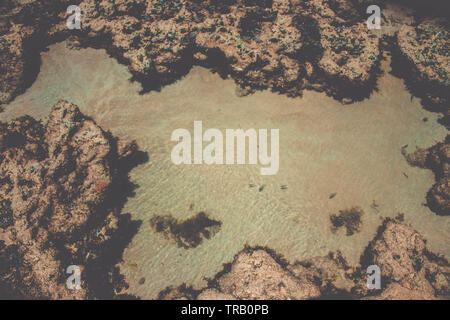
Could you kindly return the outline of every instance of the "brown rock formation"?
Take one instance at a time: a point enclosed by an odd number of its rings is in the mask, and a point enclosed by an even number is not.
[[[375,86],[376,71],[380,60],[380,33],[368,30],[365,24],[367,1],[333,0],[271,0],[263,1],[241,0],[196,0],[138,1],[50,0],[41,1],[4,0],[0,6],[0,104],[9,102],[32,83],[39,69],[39,54],[48,44],[69,38],[82,45],[104,48],[121,62],[127,64],[134,77],[148,90],[173,82],[188,71],[195,64],[211,67],[222,75],[233,77],[245,93],[258,89],[268,88],[294,96],[306,88],[324,91],[345,102],[366,98]],[[117,269],[108,275],[113,265],[120,259],[120,251],[135,227],[128,216],[119,214],[120,202],[127,194],[117,192],[115,185],[126,183],[126,175],[137,146],[120,147],[114,139],[68,103],[61,102],[54,108],[46,127],[28,116],[0,126],[0,295],[36,298],[67,298],[112,297]],[[447,261],[427,252],[423,238],[411,228],[387,219],[361,259],[361,269],[349,268],[338,253],[290,265],[265,248],[246,248],[201,293],[186,287],[167,290],[160,295],[166,298],[198,298],[202,297],[306,299],[349,296],[357,298],[449,298],[449,269]],[[443,124],[449,123],[449,49],[448,20],[433,16],[421,19],[417,13],[417,20],[399,29],[392,39],[393,72],[403,77],[414,94],[421,97],[427,108],[444,113]],[[437,182],[427,195],[428,205],[439,214],[449,214],[448,139],[427,150],[418,150],[410,159],[411,163],[433,169]],[[68,291],[65,286],[65,267],[73,264],[84,265],[82,291]],[[383,277],[383,290],[371,292],[365,288],[365,268],[371,264],[380,265]],[[82,10],[82,31],[68,31],[66,7],[77,3]]]
[[[446,260],[431,253],[426,248],[426,242],[416,231],[396,220],[386,219],[380,228],[377,235],[367,248],[360,261],[360,267],[356,268],[349,267],[339,252],[331,253],[327,256],[289,264],[270,250],[265,248],[246,248],[237,254],[233,262],[224,266],[224,270],[211,280],[208,287],[198,291],[184,285],[177,288],[167,288],[160,297],[171,299],[195,299],[199,298],[218,299],[332,299],[341,298],[364,299],[450,299],[450,266]],[[381,289],[368,289],[366,283],[368,276],[365,271],[369,265],[377,265],[381,271]]]
[[[123,146],[96,125],[94,121],[81,114],[77,107],[61,100],[53,109],[45,126],[27,115],[9,123],[0,123],[0,199],[0,286],[6,292],[0,292],[4,297],[67,299],[76,299],[113,296],[114,281],[120,281],[120,277],[113,278],[108,272],[114,273],[113,267],[120,259],[122,250],[136,228],[136,223],[130,222],[130,215],[120,215],[120,207],[128,192],[127,172],[136,161],[137,149],[135,144]],[[66,286],[66,268],[70,265],[82,265],[82,290],[68,290]],[[121,194],[117,193],[117,186],[122,187]]]
[[[103,47],[121,62],[127,64],[135,79],[141,81],[146,91],[174,81],[187,72],[193,64],[208,66],[224,75],[231,75],[241,87],[248,91],[267,88],[291,95],[298,95],[306,88],[324,91],[345,102],[366,98],[374,88],[380,57],[379,41],[382,33],[369,30],[366,25],[366,3],[362,1],[340,0],[312,0],[308,1],[286,0],[255,1],[245,0],[215,1],[210,0],[130,1],[120,0],[114,1],[29,1],[24,5],[20,0],[9,0],[0,8],[0,29],[3,34],[0,41],[1,72],[0,77],[0,103],[7,103],[32,82],[38,70],[38,54],[47,44],[69,38],[88,46]],[[446,30],[438,26],[441,22],[433,18],[419,25],[399,32],[397,48],[415,64],[416,76],[433,87],[439,82],[440,92],[448,92],[448,57],[444,53],[449,40]],[[82,30],[68,30],[66,9],[69,4],[78,4],[82,11]],[[415,59],[417,50],[425,50],[430,44],[432,48],[426,55],[432,66]],[[434,26],[430,34],[426,33],[430,24]],[[425,34],[418,31],[423,26]],[[432,40],[427,39],[427,35],[432,35]]]
[[[450,294],[450,267],[448,261],[429,252],[426,247],[426,240],[416,231],[405,225],[387,218],[381,227],[376,238],[371,242],[361,260],[361,264],[363,268],[370,265],[376,265],[380,267],[383,279],[382,286],[386,289],[381,293],[379,298],[395,297],[395,292],[398,291],[399,298],[414,299],[421,296],[421,299],[442,298],[448,299]]]
[[[428,149],[417,149],[413,154],[407,154],[403,149],[402,151],[409,163],[414,166],[431,169],[434,173],[436,178],[436,182],[429,191],[427,195],[427,204],[431,210],[440,215],[450,215],[450,135],[447,135],[445,141],[439,143]]]
[[[219,278],[217,281],[219,287],[223,293],[231,295],[239,299],[278,299],[282,300],[291,299],[306,299],[318,297],[321,294],[317,287],[311,280],[306,277],[295,277],[271,256],[266,250],[260,249],[253,250],[249,249],[242,252],[237,256],[231,266],[231,270]]]
[[[47,33],[50,28],[62,22],[63,15],[70,1],[54,1],[50,0],[38,1],[4,0],[0,5],[0,105],[10,101],[32,84],[40,68],[40,59],[39,54],[50,42],[60,40]]]
[[[393,50],[393,73],[405,79],[407,85],[414,95],[420,97],[424,106],[432,111],[442,112],[444,115],[442,122],[445,126],[450,127],[450,44],[450,36],[448,24],[448,20],[443,18],[425,19],[415,26],[406,26],[400,29],[397,35],[397,40]]]

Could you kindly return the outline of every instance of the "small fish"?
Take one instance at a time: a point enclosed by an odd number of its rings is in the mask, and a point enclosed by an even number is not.
[[[379,206],[375,201],[374,199],[371,205],[371,208],[377,211],[378,212],[379,212],[378,208]]]
[[[333,199],[337,194],[338,193],[332,193],[331,195],[330,193],[329,199]]]
[[[403,146],[402,145],[402,149],[404,149],[408,147],[408,144],[407,144]]]
[[[251,188],[255,187],[255,185],[253,184],[249,184],[250,189]]]
[[[265,185],[261,185],[263,186],[260,186],[258,191],[261,192],[264,190]]]
[[[136,269],[138,266],[136,262],[131,262],[127,264],[128,267],[134,269]]]
[[[407,178],[409,178],[407,174],[404,172],[403,171],[403,175]]]
[[[280,189],[282,190],[286,190],[288,188],[287,185],[281,185]]]

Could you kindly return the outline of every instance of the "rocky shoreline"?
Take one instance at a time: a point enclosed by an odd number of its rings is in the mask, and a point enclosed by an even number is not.
[[[247,247],[237,254],[231,263],[224,265],[223,270],[210,280],[207,287],[197,290],[185,284],[178,287],[168,287],[159,294],[160,299],[275,299],[285,300],[310,299],[427,299],[450,299],[450,266],[447,260],[437,256],[427,250],[425,240],[410,227],[402,223],[402,216],[395,219],[386,219],[380,227],[376,236],[370,243],[361,257],[360,266],[351,268],[339,252],[330,252],[328,256],[292,263],[288,262],[269,248],[261,247]],[[369,276],[366,272],[367,266],[376,265],[381,269],[381,289],[368,289],[366,282]]]
[[[135,143],[125,145],[97,126],[93,120],[83,115],[77,107],[65,101],[61,101],[54,106],[46,126],[27,115],[9,123],[0,123],[0,177],[1,183],[0,224],[0,298],[76,299],[120,297],[120,292],[126,285],[115,266],[122,258],[122,252],[137,230],[140,222],[131,220],[131,215],[119,213],[125,200],[132,192],[134,187],[128,180],[128,173],[135,164],[145,161],[146,155],[139,151]],[[82,290],[67,290],[65,283],[67,278],[66,270],[69,265],[83,266]]]
[[[11,101],[29,87],[39,72],[40,54],[49,44],[65,40],[75,47],[86,46],[106,49],[108,53],[127,66],[144,91],[155,90],[177,80],[188,72],[193,65],[205,66],[225,77],[232,77],[245,95],[257,90],[268,89],[291,96],[300,96],[305,89],[323,91],[344,103],[349,103],[366,98],[375,90],[383,49],[390,49],[393,73],[404,79],[412,94],[420,98],[425,108],[442,113],[441,124],[450,127],[449,38],[448,21],[439,16],[420,17],[416,11],[411,18],[391,36],[366,29],[366,1],[322,0],[276,0],[270,1],[234,0],[110,1],[77,0],[33,1],[6,0],[0,7],[0,106]],[[126,295],[127,285],[116,266],[124,249],[141,223],[120,212],[126,198],[134,189],[127,176],[132,167],[146,159],[135,144],[123,145],[68,102],[61,101],[54,107],[46,126],[28,116],[0,126],[0,298],[82,299],[133,298]],[[450,267],[446,260],[429,252],[422,237],[399,220],[386,219],[362,256],[358,268],[349,267],[338,251],[322,257],[290,264],[268,248],[245,248],[202,290],[193,290],[191,286],[169,287],[158,295],[162,299],[322,299],[341,298],[364,299],[450,299]],[[428,207],[439,215],[450,215],[449,137],[427,150],[420,149],[411,155],[404,154],[410,164],[433,170],[437,181],[427,195]],[[70,291],[65,287],[66,269],[70,265],[84,265],[82,290]],[[82,31],[69,31],[66,26],[66,7],[78,4],[82,10]],[[380,266],[382,273],[382,291],[367,290],[365,268],[373,264]]]
[[[407,154],[403,148],[402,152],[410,165],[432,170],[435,175],[436,182],[429,191],[427,195],[427,204],[430,209],[440,215],[450,215],[450,135],[447,136],[444,142],[440,142],[433,146],[427,149],[417,149],[413,154]]]
[[[2,69],[6,71],[1,73],[0,104],[9,102],[28,86],[37,72],[36,67],[40,52],[50,43],[70,39],[78,45],[105,48],[109,54],[128,66],[135,79],[142,83],[144,90],[152,90],[175,81],[188,72],[193,65],[206,66],[226,77],[230,75],[244,91],[250,93],[255,90],[269,89],[292,96],[301,95],[304,89],[323,91],[345,103],[367,98],[376,87],[376,80],[379,70],[383,33],[366,27],[365,1],[323,0],[297,1],[280,0],[259,2],[247,0],[216,1],[212,0],[136,1],[71,1],[70,4],[78,4],[82,11],[82,29],[70,31],[66,25],[68,1],[29,1],[21,7],[16,0],[10,0],[0,9]],[[425,20],[414,13],[417,20],[403,17],[398,18],[403,25],[394,38],[395,46],[403,60],[394,64],[402,65],[409,61],[415,71],[401,74],[412,83],[420,82],[420,88],[427,88],[425,93],[410,86],[414,93],[436,106],[448,102],[449,83],[448,47],[448,32],[445,28],[447,21],[434,17]],[[431,45],[428,33],[434,36],[435,45]],[[426,47],[434,48],[424,53]],[[441,111],[443,107],[434,107]],[[391,2],[383,1],[383,5]]]
[[[116,265],[122,260],[122,252],[136,232],[141,221],[132,221],[129,214],[120,214],[125,198],[132,194],[134,186],[128,181],[128,173],[134,165],[147,160],[146,154],[140,153],[135,143],[125,145],[97,126],[93,120],[83,115],[77,107],[65,101],[60,101],[53,108],[46,126],[28,116],[0,125],[0,178],[2,182],[0,210],[0,297],[28,299],[88,299],[137,298],[126,294],[128,286]],[[246,247],[212,279],[208,279],[208,286],[198,291],[185,284],[175,288],[169,287],[158,295],[160,299],[437,299],[450,299],[450,266],[447,260],[428,251],[425,238],[403,222],[400,214],[396,219],[385,219],[376,236],[370,243],[361,257],[359,267],[350,267],[339,252],[331,252],[328,256],[290,263],[275,252],[266,247]],[[82,289],[73,291],[66,288],[66,268],[70,265],[83,266]],[[368,290],[366,284],[367,274],[365,270],[372,264],[381,268],[382,290]],[[418,152],[407,161],[427,164],[440,155],[445,144],[440,144],[429,153]]]

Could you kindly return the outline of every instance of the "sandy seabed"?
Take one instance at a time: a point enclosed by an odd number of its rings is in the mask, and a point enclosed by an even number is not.
[[[321,93],[307,91],[302,98],[291,98],[265,91],[245,97],[237,97],[233,80],[224,80],[202,67],[194,67],[186,77],[160,91],[139,95],[140,85],[129,81],[131,76],[126,67],[119,64],[102,50],[87,49],[69,50],[61,42],[43,53],[41,71],[33,86],[11,103],[0,116],[0,120],[5,121],[24,114],[43,119],[48,115],[51,107],[60,97],[77,104],[83,113],[94,118],[100,126],[125,140],[137,140],[141,150],[149,152],[150,160],[131,171],[131,180],[139,186],[134,197],[130,198],[123,211],[144,222],[125,253],[121,269],[130,285],[130,293],[146,298],[154,298],[165,287],[186,282],[198,287],[205,285],[204,277],[212,277],[247,244],[271,247],[290,261],[326,255],[329,251],[340,250],[351,264],[357,264],[362,252],[374,235],[383,218],[405,213],[405,221],[425,237],[431,250],[450,258],[450,245],[448,237],[450,226],[448,219],[436,215],[423,205],[426,193],[434,182],[432,171],[409,167],[401,153],[401,147],[407,144],[409,153],[417,147],[426,148],[445,138],[447,131],[437,123],[437,115],[424,110],[417,99],[412,99],[401,80],[390,75],[387,60],[383,66],[384,73],[378,81],[378,90],[367,100],[345,106]],[[280,169],[276,176],[260,176],[259,165],[208,166],[204,165],[174,166],[169,157],[174,143],[170,141],[171,132],[178,128],[192,129],[194,120],[202,120],[204,128],[268,128],[280,128]],[[201,211],[206,212],[210,218],[223,222],[219,232],[193,249],[184,249],[152,229],[149,220],[156,215],[170,215],[183,221]],[[364,212],[361,231],[349,238],[343,230],[331,233],[329,215],[358,205]],[[144,286],[138,283],[142,277],[146,278]]]

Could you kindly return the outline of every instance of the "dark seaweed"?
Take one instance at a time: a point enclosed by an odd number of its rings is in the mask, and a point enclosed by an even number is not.
[[[167,237],[175,240],[179,247],[182,247],[186,249],[194,248],[201,244],[204,239],[209,239],[217,233],[220,229],[222,222],[211,219],[203,212],[199,212],[197,215],[181,222],[171,216],[156,216],[150,219],[150,223],[155,232],[162,233]]]
[[[330,218],[332,225],[331,229],[334,234],[339,228],[344,227],[346,228],[346,236],[350,236],[360,231],[361,223],[362,225],[361,217],[364,213],[361,208],[357,207],[353,207],[353,208],[345,210],[341,210],[338,215],[331,215]]]

